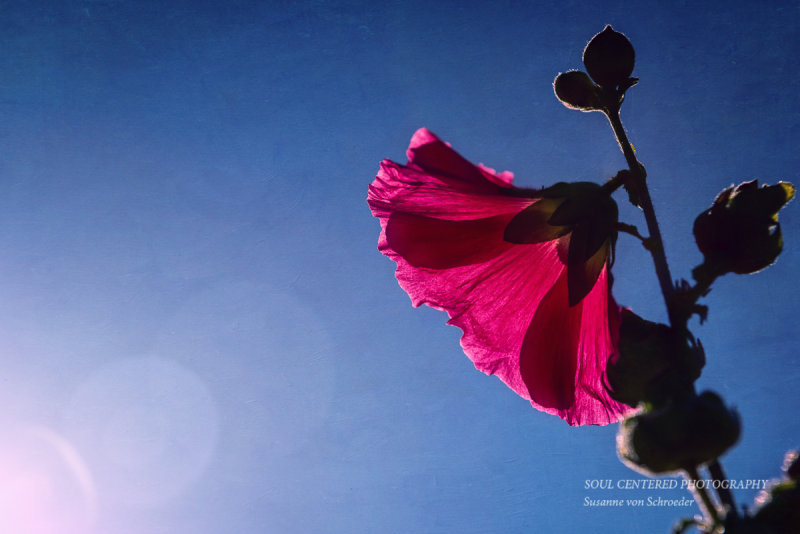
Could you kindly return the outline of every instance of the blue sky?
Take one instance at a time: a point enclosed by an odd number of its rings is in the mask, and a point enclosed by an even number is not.
[[[585,41],[608,24],[627,34],[636,48],[638,85],[629,91],[622,118],[647,170],[674,277],[687,277],[700,258],[690,234],[694,219],[723,187],[748,179],[798,181],[798,6],[793,2],[640,2],[246,2],[97,0],[65,2],[4,2],[0,8],[0,469],[0,520],[7,531],[69,534],[415,532],[667,532],[674,520],[696,509],[654,508],[587,509],[583,498],[681,497],[682,491],[589,491],[586,479],[640,479],[615,458],[615,427],[571,428],[557,418],[537,412],[498,381],[474,370],[440,311],[413,308],[393,277],[394,265],[376,251],[378,227],[364,200],[381,158],[401,160],[413,131],[426,125],[471,160],[515,172],[517,184],[536,187],[562,180],[604,181],[626,165],[603,116],[567,110],[553,97],[551,83],[558,72],[579,67]],[[800,219],[794,202],[781,215],[786,248],[776,265],[754,276],[723,278],[708,297],[710,320],[696,329],[709,359],[698,387],[715,390],[740,411],[745,429],[740,444],[723,458],[731,479],[763,479],[776,475],[785,450],[799,445],[797,319]],[[622,237],[617,250],[615,297],[652,321],[666,319],[648,257],[634,241]],[[644,227],[641,215],[619,196],[622,220]],[[740,502],[752,501],[755,492],[739,492]]]

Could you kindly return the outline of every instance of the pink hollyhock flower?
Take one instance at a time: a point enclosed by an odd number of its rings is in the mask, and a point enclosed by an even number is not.
[[[608,269],[609,243],[608,235],[592,235],[594,222],[580,226],[567,223],[583,216],[585,204],[570,198],[568,193],[582,184],[562,184],[540,191],[512,187],[513,174],[471,164],[429,131],[421,128],[414,134],[407,152],[407,166],[385,160],[369,189],[368,202],[374,216],[380,219],[379,250],[397,263],[396,277],[415,307],[424,304],[447,311],[450,323],[463,330],[461,346],[480,371],[495,375],[539,410],[559,416],[571,425],[606,424],[618,421],[631,408],[612,399],[605,386],[606,363],[616,352],[620,310],[611,295]]]

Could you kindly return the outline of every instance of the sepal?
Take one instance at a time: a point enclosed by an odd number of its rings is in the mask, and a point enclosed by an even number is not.
[[[618,208],[616,203],[602,186],[591,182],[561,182],[537,192],[538,200],[513,217],[504,230],[504,241],[515,244],[532,244],[552,241],[563,237],[567,253],[560,257],[567,266],[569,303],[572,307],[582,300],[592,289],[609,258],[611,249],[615,243]]]

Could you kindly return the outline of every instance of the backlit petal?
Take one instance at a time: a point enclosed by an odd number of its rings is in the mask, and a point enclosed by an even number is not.
[[[529,390],[532,404],[545,412],[557,415],[572,425],[595,424],[608,424],[618,421],[630,408],[611,399],[604,385],[604,378],[608,357],[616,352],[616,336],[619,326],[619,308],[611,296],[608,287],[607,271],[603,269],[592,291],[577,305],[570,307],[567,302],[568,296],[567,275],[563,274],[540,303],[526,333],[521,351],[520,365],[522,378]]]
[[[569,307],[566,247],[570,241],[562,229],[526,228],[537,221],[524,221],[521,229],[532,235],[553,235],[553,240],[522,244],[503,239],[511,220],[541,199],[511,186],[513,176],[470,163],[424,128],[415,134],[408,151],[409,165],[401,165],[385,160],[369,190],[368,202],[374,216],[381,220],[379,250],[397,263],[396,278],[415,306],[426,304],[449,313],[449,323],[463,330],[461,345],[478,370],[495,375],[540,410],[557,415],[571,424],[606,424],[617,420],[629,408],[610,400],[603,386],[606,361],[615,352],[616,342],[609,327],[618,329],[618,308],[611,298],[606,270],[603,264],[595,285],[578,305]]]

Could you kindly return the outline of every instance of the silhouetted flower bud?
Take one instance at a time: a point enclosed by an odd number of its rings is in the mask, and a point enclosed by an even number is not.
[[[716,276],[729,272],[741,274],[753,273],[765,268],[773,263],[782,250],[783,242],[780,226],[778,222],[778,212],[795,194],[794,185],[782,181],[775,185],[758,187],[759,181],[755,180],[722,190],[710,208],[699,215],[694,224],[694,234],[698,246],[705,257],[704,264],[695,269],[693,274],[697,280],[705,276]]]
[[[752,520],[753,523],[763,526],[762,532],[773,532],[777,534],[796,534],[800,520],[800,483],[796,480],[783,480],[771,486],[766,495],[760,495],[757,501],[763,502]]]
[[[693,382],[700,376],[700,372],[705,363],[705,358],[702,346],[678,334],[668,326],[645,320],[629,310],[622,310],[618,353],[609,361],[606,371],[609,393],[612,398],[631,406],[637,406],[641,401],[660,406],[674,395],[691,390]]]
[[[630,76],[634,68],[635,56],[634,49],[629,40],[622,34],[613,30],[610,26],[606,26],[604,30],[593,37],[587,45],[583,54],[583,62],[590,77],[600,86],[606,88],[613,88],[632,85]]]
[[[597,93],[597,88],[585,72],[573,70],[558,75],[554,82],[554,90],[557,97],[566,107],[588,112],[601,109],[602,105]]]
[[[724,530],[725,534],[781,534],[780,532],[766,526],[761,522],[755,519],[747,517],[741,518],[733,514],[728,514],[725,521]]]
[[[701,395],[684,398],[676,398],[663,408],[639,414],[622,422],[617,437],[617,448],[621,459],[630,467],[648,474],[668,473],[683,469],[693,468],[719,457],[738,440],[740,433],[739,413],[726,407],[719,396],[711,392],[705,392]]]

